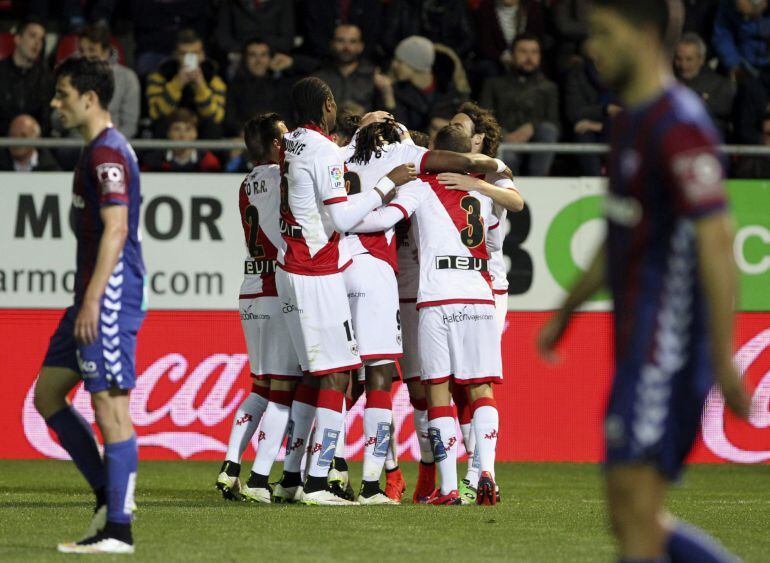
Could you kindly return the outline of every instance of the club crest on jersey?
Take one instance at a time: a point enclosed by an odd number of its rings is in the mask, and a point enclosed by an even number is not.
[[[343,167],[339,165],[333,165],[328,167],[332,185],[332,189],[336,190],[339,189],[344,189],[345,185],[344,180],[344,174]]]

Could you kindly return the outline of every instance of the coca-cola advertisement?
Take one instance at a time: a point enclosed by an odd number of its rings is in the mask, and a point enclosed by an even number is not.
[[[138,382],[131,396],[131,414],[138,433],[141,459],[222,459],[234,414],[250,387],[248,360],[237,312],[159,311],[149,313],[139,337],[137,356]],[[536,333],[549,313],[510,312],[503,341],[505,382],[494,390],[500,405],[501,423],[498,456],[499,461],[562,461],[595,462],[602,457],[601,420],[611,377],[610,312],[579,313],[567,336],[557,365],[546,364],[538,357],[534,344]],[[4,432],[0,458],[62,458],[66,456],[32,406],[33,387],[47,344],[60,316],[60,310],[5,310],[0,314],[0,335],[4,347],[2,363],[6,386],[1,399],[0,418]],[[693,461],[754,463],[770,461],[770,313],[740,313],[737,318],[736,361],[753,396],[752,416],[744,423],[727,412],[718,391],[711,392],[704,409],[703,436],[692,455]],[[408,461],[419,455],[406,388],[397,384],[393,390],[399,455]],[[364,398],[349,410],[348,455],[352,460],[360,456],[364,444],[361,426]],[[78,387],[71,400],[93,422],[89,395]],[[254,456],[251,447],[245,456]]]

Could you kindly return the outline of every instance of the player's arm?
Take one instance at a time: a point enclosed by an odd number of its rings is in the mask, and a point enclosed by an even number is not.
[[[736,299],[737,282],[733,254],[733,229],[727,213],[722,212],[710,215],[698,220],[696,224],[696,233],[699,273],[708,307],[711,342],[711,351],[715,372],[715,379],[721,390],[727,404],[734,413],[743,418],[748,416],[750,402],[744,389],[739,375],[733,363],[733,310]]]
[[[493,202],[509,211],[516,212],[523,210],[524,206],[524,201],[518,191],[512,186],[507,188],[497,186],[479,178],[463,174],[453,173],[442,173],[438,175],[438,180],[449,189],[453,190],[470,191],[475,191],[490,198]]]
[[[413,182],[398,191],[398,195],[387,205],[374,210],[368,214],[348,232],[363,233],[371,233],[384,231],[395,226],[398,222],[411,216],[420,204],[421,194],[420,182]]]
[[[488,174],[499,173],[511,179],[513,178],[512,172],[501,160],[492,158],[482,154],[464,153],[458,153],[450,151],[438,150],[431,150],[425,154],[422,164],[422,170],[438,172],[451,172]]]
[[[416,177],[416,170],[412,164],[404,164],[395,168],[387,175],[379,180],[373,189],[357,195],[355,197],[347,198],[332,202],[327,205],[331,218],[336,230],[340,232],[349,232],[370,212],[384,203],[396,186],[402,185]]]
[[[606,284],[606,243],[603,243],[596,252],[588,268],[573,286],[559,310],[552,316],[541,330],[538,339],[538,347],[542,356],[553,362],[556,358],[554,350],[567,328],[573,312]]]
[[[128,233],[128,205],[109,205],[100,209],[101,219],[104,225],[104,229],[99,245],[96,264],[93,274],[84,294],[84,299],[77,317],[74,330],[75,338],[82,343],[89,344],[95,341],[98,336],[98,324],[102,297],[109,280],[117,264]]]

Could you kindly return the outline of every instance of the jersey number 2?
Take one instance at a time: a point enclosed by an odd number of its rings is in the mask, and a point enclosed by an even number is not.
[[[246,223],[249,225],[249,230],[247,240],[249,254],[253,258],[264,258],[265,254],[263,246],[256,243],[259,227],[259,214],[257,208],[252,205],[248,205],[245,210],[244,215]]]
[[[474,248],[480,245],[484,240],[484,227],[483,220],[480,215],[481,211],[481,205],[478,199],[471,196],[465,196],[460,200],[460,205],[466,213],[466,225],[461,231],[461,236],[463,244],[470,248]]]

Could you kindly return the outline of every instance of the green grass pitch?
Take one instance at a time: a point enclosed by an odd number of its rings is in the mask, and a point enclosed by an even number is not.
[[[134,530],[137,549],[134,561],[367,561],[419,561],[423,563],[448,563],[454,561],[613,561],[615,552],[607,530],[601,491],[601,474],[598,466],[585,464],[498,464],[498,477],[504,501],[496,507],[441,507],[404,505],[400,507],[309,507],[236,503],[223,501],[213,485],[220,464],[208,462],[141,462],[137,494],[138,510]],[[76,557],[56,554],[56,542],[76,540],[85,528],[92,510],[92,498],[72,463],[52,461],[0,461],[0,561],[45,561]],[[668,505],[676,514],[709,531],[748,562],[770,561],[770,465],[756,466],[691,466],[682,484],[674,489]],[[410,486],[416,481],[416,464],[408,463],[401,465]],[[352,476],[360,474],[360,464],[352,464]]]

